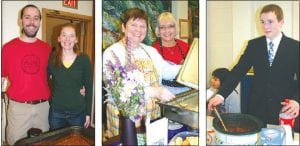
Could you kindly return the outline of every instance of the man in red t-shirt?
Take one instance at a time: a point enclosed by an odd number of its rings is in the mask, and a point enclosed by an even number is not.
[[[18,140],[27,136],[27,131],[31,128],[38,128],[44,131],[48,131],[49,127],[48,120],[49,105],[48,100],[50,96],[50,92],[47,81],[47,68],[48,58],[51,51],[50,46],[36,37],[36,35],[39,29],[41,20],[41,14],[39,9],[33,5],[27,5],[22,8],[20,18],[22,26],[22,33],[20,37],[13,39],[5,44],[2,49],[2,70],[1,74],[2,80],[7,80],[9,83],[6,93],[9,101],[7,112],[7,128],[6,135],[8,144],[13,145]]]

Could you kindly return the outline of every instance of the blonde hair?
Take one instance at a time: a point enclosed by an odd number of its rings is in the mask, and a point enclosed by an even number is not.
[[[176,29],[176,20],[172,13],[168,12],[164,12],[162,13],[158,16],[157,21],[156,31],[155,31],[157,36],[159,36],[159,27],[161,22],[164,21],[170,21],[174,23]]]

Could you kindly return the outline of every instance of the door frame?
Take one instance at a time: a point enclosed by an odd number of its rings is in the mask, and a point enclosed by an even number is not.
[[[95,77],[94,79],[95,73],[94,75],[95,59],[95,41],[94,20],[92,16],[88,16],[79,14],[61,11],[51,9],[43,8],[42,9],[42,40],[46,42],[47,40],[46,30],[47,26],[46,27],[47,18],[50,17],[60,18],[64,19],[82,21],[86,22],[85,29],[86,33],[85,31],[84,37],[85,37],[83,44],[84,49],[82,50],[84,51],[83,53],[89,56],[91,62],[92,74],[92,81],[94,82]],[[93,92],[93,97],[91,121],[91,126],[94,127],[95,127],[95,97]]]
[[[94,35],[90,35],[93,34],[94,34],[94,26],[93,17],[74,13],[67,12],[56,10],[44,8],[42,8],[42,40],[45,41],[46,41],[47,37],[46,32],[47,25],[46,27],[47,18],[50,17],[60,18],[64,19],[82,21],[86,22],[85,30],[86,30],[85,34],[85,38],[83,43],[84,51],[83,53],[87,54],[90,58],[92,65],[92,74],[94,71],[94,62],[95,58],[94,39]]]

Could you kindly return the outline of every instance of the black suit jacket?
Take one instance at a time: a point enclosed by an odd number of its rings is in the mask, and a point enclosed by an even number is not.
[[[248,71],[253,66],[254,76],[253,84],[251,87],[249,95],[248,112],[262,120],[266,124],[278,124],[278,116],[282,106],[280,103],[283,99],[287,98],[291,98],[299,102],[299,92],[298,88],[299,74],[299,41],[294,40],[283,35],[277,50],[273,63],[271,67],[269,65],[268,58],[266,37],[264,36],[254,39],[249,41],[246,50],[240,58],[238,62],[231,71],[229,77],[223,82],[219,91],[219,94],[226,98],[233,90],[237,85],[242,78]],[[295,76],[298,78],[295,81]]]

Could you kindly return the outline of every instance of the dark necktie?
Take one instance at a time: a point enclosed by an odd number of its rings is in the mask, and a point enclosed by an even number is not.
[[[268,46],[269,44],[268,55],[269,65],[272,66],[272,64],[274,57],[274,49],[273,48],[274,44],[272,42],[269,42]]]

